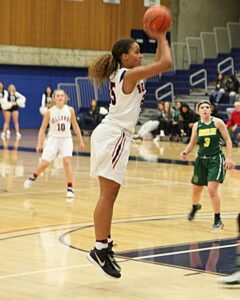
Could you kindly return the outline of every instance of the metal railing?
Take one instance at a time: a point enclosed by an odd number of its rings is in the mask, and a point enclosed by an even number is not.
[[[171,46],[173,59],[173,67],[174,71],[182,69],[188,69],[190,65],[189,62],[188,52],[187,49],[187,43],[173,42]]]
[[[227,27],[230,43],[230,47],[233,48],[240,48],[240,23],[236,22],[229,22],[227,23]]]
[[[226,27],[214,27],[213,32],[201,32],[199,37],[186,37],[186,43],[172,43],[172,47],[173,63],[174,70],[184,69],[188,69],[191,64],[202,64],[205,58],[213,58],[213,59],[217,57],[219,53],[230,53],[232,48],[240,48],[240,23],[228,22]]]
[[[72,83],[58,83],[57,88],[60,89],[64,90],[68,97],[68,104],[73,107],[74,107],[75,111],[77,112],[80,106],[79,100],[77,96],[77,93],[76,84]]]
[[[204,90],[206,94],[208,90],[207,89],[207,73],[206,69],[202,69],[190,75],[189,80],[190,85],[192,86],[196,86],[200,84],[200,83],[204,83]],[[196,77],[200,77],[198,76],[202,74],[203,76],[198,79],[195,82],[194,80]]]
[[[223,27],[214,27],[213,31],[214,31],[216,42],[217,52],[220,53],[229,53],[231,50],[229,37],[227,28]]]
[[[189,60],[189,64],[199,64],[203,63],[203,58],[201,41],[200,37],[187,37],[186,40],[188,56]]]
[[[234,65],[233,58],[231,57],[229,57],[220,62],[217,66],[218,72],[222,73],[223,74],[227,72],[229,70],[231,70],[231,73],[234,74]],[[227,67],[226,65],[227,63]],[[225,68],[224,66],[225,64]]]
[[[92,81],[87,77],[77,77],[75,78],[76,90],[79,104],[79,107],[89,107],[92,100],[92,99],[96,99],[97,101],[97,90],[96,85],[94,85]]]
[[[215,35],[213,32],[201,32],[200,34],[202,50],[203,59],[208,58],[216,58],[218,54],[217,49]]]
[[[156,99],[159,101],[163,100],[164,99],[168,96],[171,96],[171,100],[173,104],[174,100],[174,88],[173,84],[169,82],[162,86],[156,89],[155,94]],[[170,91],[167,92],[162,94],[163,95],[159,95],[159,93],[163,90],[167,88],[168,87],[170,87]]]

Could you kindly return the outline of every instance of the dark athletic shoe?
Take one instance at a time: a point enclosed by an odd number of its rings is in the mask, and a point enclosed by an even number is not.
[[[192,207],[192,208],[189,214],[188,215],[188,220],[191,221],[195,218],[195,215],[197,211],[201,209],[201,205],[199,203],[196,207]]]
[[[115,269],[115,268],[111,262],[108,253],[108,248],[100,250],[98,250],[95,248],[91,250],[87,255],[88,260],[95,265],[106,275],[113,278],[119,278],[121,277],[121,273]]]
[[[115,269],[119,272],[121,271],[121,267],[120,266],[116,261],[114,255],[114,251],[112,249],[114,245],[113,246],[113,242],[112,240],[109,244],[108,242],[108,255],[111,262]]]
[[[215,230],[219,230],[223,228],[224,226],[224,225],[221,219],[218,220],[213,222],[215,223],[212,225],[212,229]]]

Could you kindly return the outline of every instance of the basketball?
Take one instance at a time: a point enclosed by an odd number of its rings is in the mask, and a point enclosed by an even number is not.
[[[144,29],[147,33],[149,32],[155,34],[161,32],[167,31],[170,28],[171,24],[172,18],[170,10],[166,7],[162,5],[154,5],[156,6],[152,6],[146,10],[146,11],[143,18],[143,25]]]

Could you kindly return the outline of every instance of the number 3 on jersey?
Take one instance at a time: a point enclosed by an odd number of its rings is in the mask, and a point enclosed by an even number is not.
[[[204,147],[209,147],[211,139],[208,137],[207,136],[204,140]]]

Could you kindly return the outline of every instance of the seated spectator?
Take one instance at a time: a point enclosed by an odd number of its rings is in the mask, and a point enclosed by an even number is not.
[[[211,103],[211,116],[222,119],[222,116],[219,112],[217,105],[213,103]]]
[[[227,78],[222,75],[222,73],[218,72],[215,84],[215,90],[210,96],[210,102],[212,103],[217,102],[215,103],[219,103],[225,93],[226,88],[226,84]]]
[[[79,125],[82,130],[86,130],[91,131],[101,122],[104,117],[108,112],[107,110],[102,108],[103,107],[98,107],[97,102],[95,99],[93,99],[90,104],[90,106],[87,112],[82,113],[78,114],[77,120]]]
[[[234,104],[234,110],[231,115],[229,120],[228,121],[226,125],[228,129],[229,128],[231,132],[230,133],[234,147],[238,145],[238,140],[237,136],[240,132],[240,102],[238,101],[237,100]]]
[[[172,103],[166,102],[164,104],[164,113],[163,117],[160,121],[158,128],[158,133],[156,137],[155,136],[154,141],[160,141],[162,137],[169,136],[172,130],[173,116],[174,111],[171,104]]]
[[[198,117],[197,116],[192,109],[190,109],[189,105],[185,103],[183,103],[180,108],[179,128],[179,131],[180,135],[185,143],[188,143],[190,139],[192,131],[193,124],[195,123]]]
[[[158,102],[156,112],[151,116],[149,121],[145,122],[140,128],[137,133],[132,137],[135,139],[147,139],[150,133],[154,131],[155,130],[157,130],[160,124],[161,120],[163,120],[165,115],[165,109],[164,111],[165,105],[165,103],[163,102]]]
[[[240,84],[236,76],[234,75],[232,75],[228,77],[226,84],[226,91],[229,95],[230,99],[230,104],[233,104],[236,99],[239,93]]]
[[[180,110],[180,108],[182,104],[179,100],[176,104],[176,106],[173,106],[173,120],[170,135],[170,140],[178,142],[180,139],[178,127],[179,127]]]

